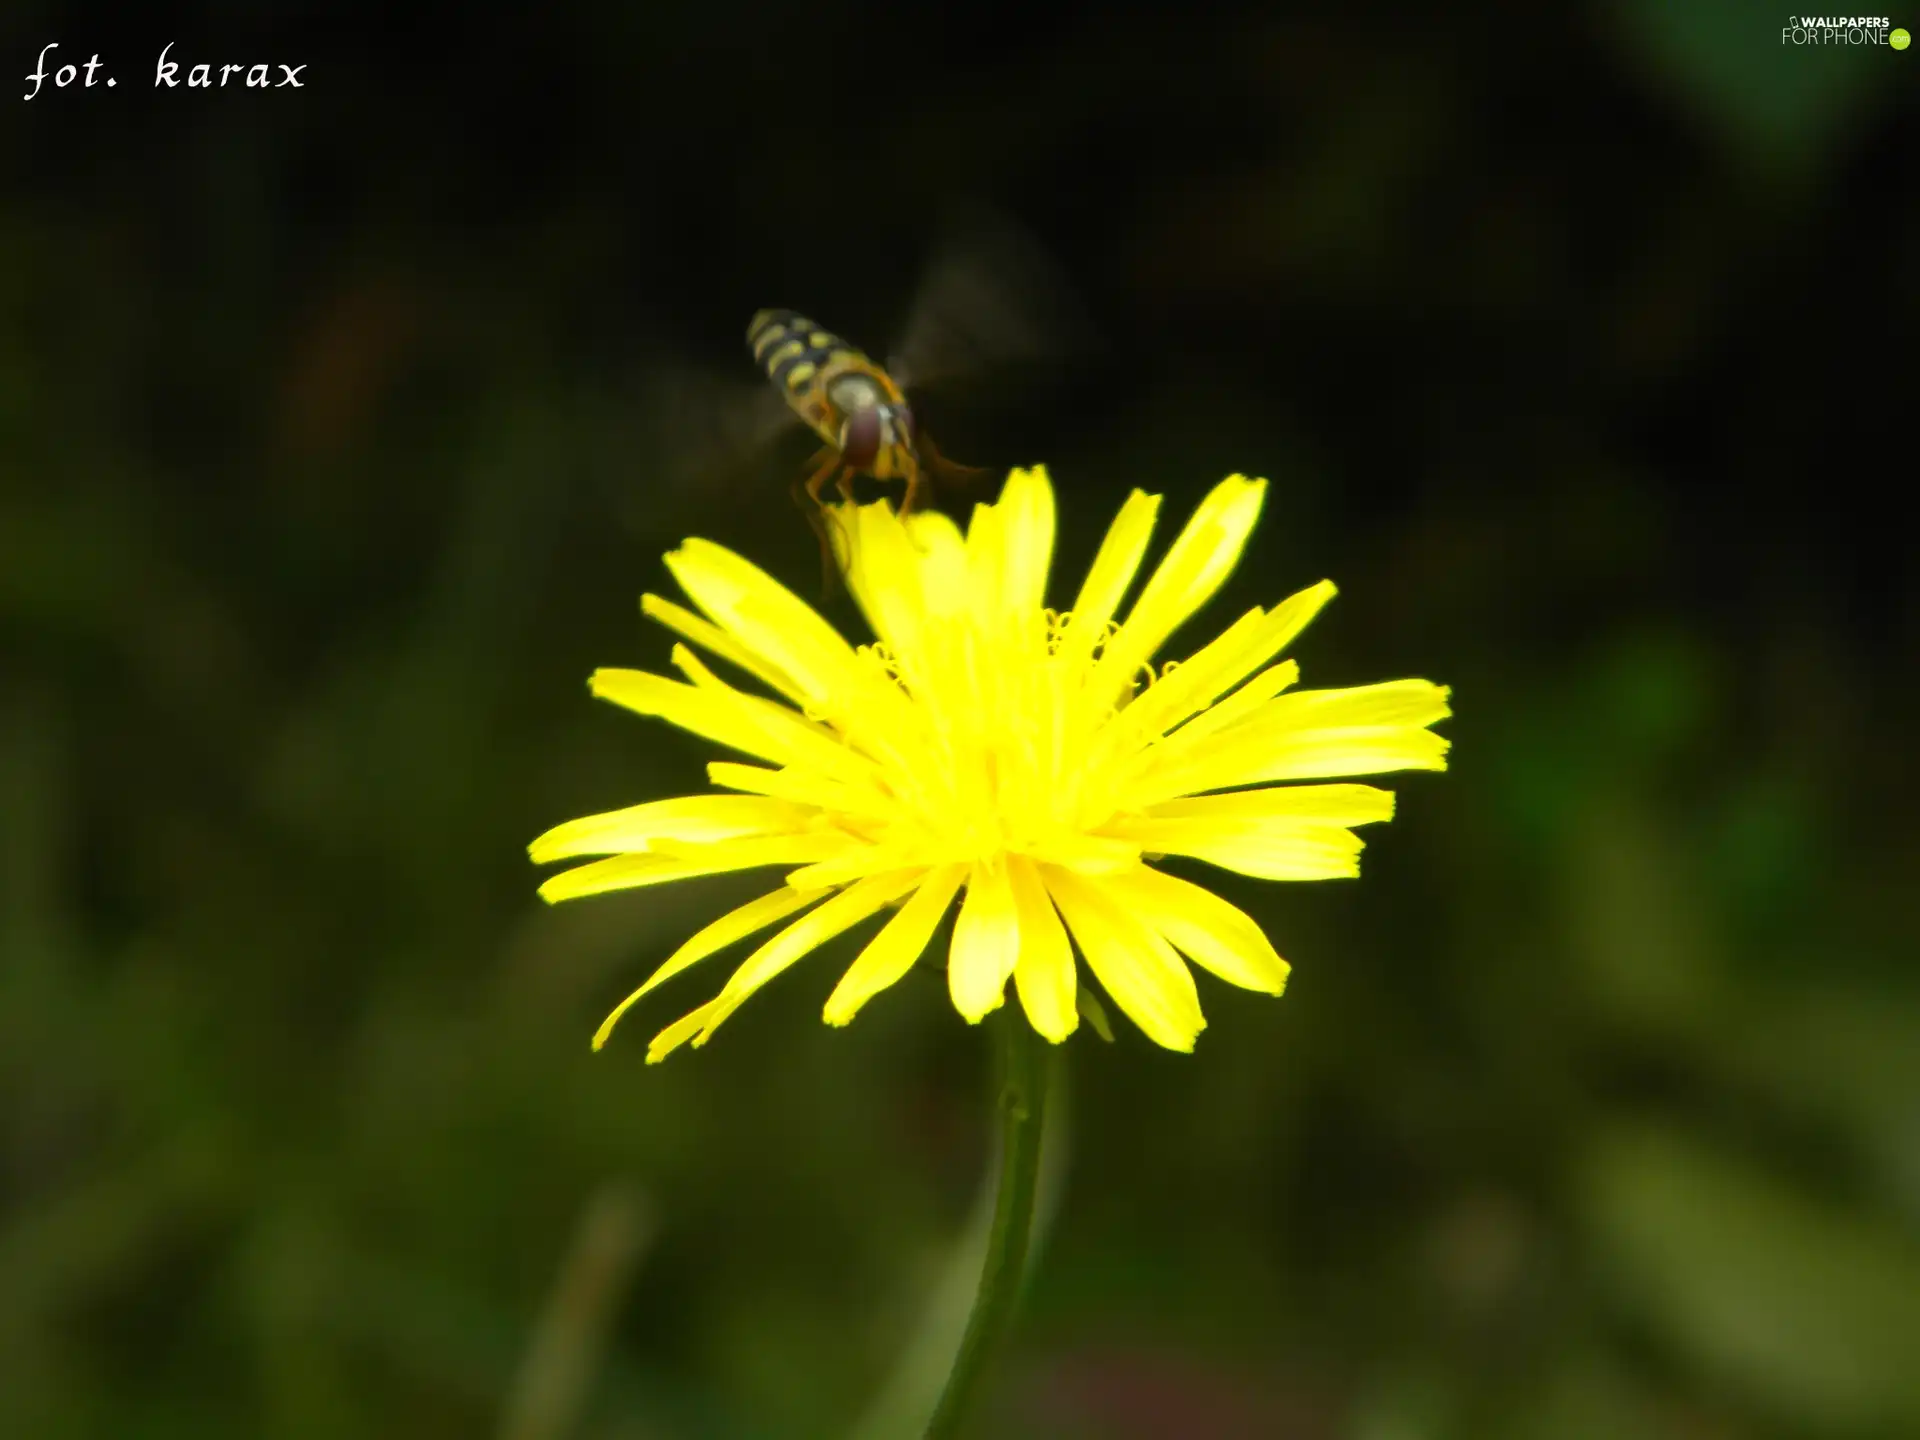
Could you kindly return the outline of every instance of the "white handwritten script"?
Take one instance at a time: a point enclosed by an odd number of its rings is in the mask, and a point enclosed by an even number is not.
[[[167,42],[156,63],[153,88],[226,88],[306,88],[300,74],[308,67],[270,62],[249,63],[193,63],[169,58],[175,42]],[[43,47],[34,70],[25,77],[32,87],[22,98],[32,101],[49,81],[56,90],[77,84],[82,88],[117,86],[118,81],[105,71],[100,57],[96,52],[83,64],[50,64],[50,54],[60,48],[57,41]]]

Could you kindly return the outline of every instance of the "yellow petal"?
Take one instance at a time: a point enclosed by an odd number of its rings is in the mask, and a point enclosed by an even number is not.
[[[853,962],[826,1003],[823,1016],[827,1024],[845,1026],[871,997],[899,981],[919,958],[965,877],[965,866],[953,864],[928,872],[914,893]]]
[[[1127,872],[1140,861],[1139,845],[1111,836],[1062,831],[1030,845],[1027,852],[1038,862],[1066,867],[1087,874]]]
[[[999,690],[996,703],[1022,715],[1032,713],[1030,704],[1013,697],[1026,686],[1046,652],[1049,634],[1042,604],[1054,532],[1052,495],[1043,475],[1017,470],[1009,477],[1000,503],[976,506],[966,540],[969,575],[965,595],[971,607],[974,635],[969,649],[988,659],[984,681]]]
[[[1093,693],[1102,699],[1117,695],[1179,625],[1192,616],[1217,590],[1236,565],[1259,512],[1265,494],[1265,482],[1234,475],[1221,483],[1203,500],[1147,584],[1124,624],[1098,662]]]
[[[1029,1022],[1040,1035],[1058,1044],[1075,1030],[1079,1019],[1075,965],[1067,933],[1030,859],[1015,855],[1008,860],[1008,874],[1019,923],[1019,951],[1014,973],[1016,988]]]
[[[1423,728],[1449,716],[1449,689],[1425,680],[1407,679],[1354,687],[1297,691],[1276,698],[1249,720],[1248,724],[1279,729],[1406,726]]]
[[[730,762],[710,762],[707,768],[711,783],[829,811],[879,819],[895,818],[900,810],[898,799],[870,785],[856,785],[828,778],[804,767],[788,767],[776,770]]]
[[[1424,728],[1449,714],[1447,689],[1419,679],[1340,690],[1305,691],[1282,695],[1259,706],[1241,722],[1212,736],[1205,745],[1168,746],[1128,789],[1128,803],[1141,806],[1177,795],[1287,780],[1381,773],[1407,769],[1445,769],[1449,741]]]
[[[726,697],[762,728],[780,736],[793,734],[798,742],[807,745],[816,765],[835,768],[835,774],[860,774],[860,768],[847,769],[856,749],[900,769],[910,769],[913,761],[900,745],[917,737],[914,716],[902,691],[877,663],[855,654],[848,677],[820,707],[820,715],[798,715],[787,707],[737,690],[725,683],[683,644],[674,646],[671,659],[701,691]],[[830,721],[833,729],[825,728],[818,720]]]
[[[1379,726],[1250,737],[1230,747],[1223,741],[1219,750],[1197,768],[1195,777],[1180,788],[1191,791],[1325,777],[1378,774],[1414,769],[1445,770],[1451,742],[1446,737],[1407,726]]]
[[[783,759],[779,747],[770,746],[765,736],[742,717],[690,686],[645,671],[606,667],[595,669],[588,684],[592,694],[645,716],[654,716],[730,747],[776,760]]]
[[[552,876],[540,886],[537,893],[549,904],[622,889],[643,887],[713,873],[708,868],[687,860],[654,853],[642,853],[615,857],[576,867]]]
[[[997,507],[1003,517],[1000,602],[1009,614],[1038,616],[1044,600],[1055,535],[1056,515],[1053,491],[1044,466],[1011,471]]]
[[[972,1024],[1003,1004],[1005,985],[1015,968],[1020,946],[1021,927],[1003,856],[987,862],[975,861],[968,876],[967,893],[955,922],[948,964],[949,989],[956,1008]]]
[[[1095,975],[1122,1010],[1155,1042],[1174,1050],[1191,1051],[1198,1033],[1205,1025],[1191,973],[1164,937],[1141,924],[1126,908],[1124,889],[1112,890],[1105,881],[1082,877],[1063,869],[1046,867],[1041,876]]]
[[[739,907],[703,928],[676,950],[642,985],[633,991],[607,1016],[593,1038],[592,1049],[600,1050],[625,1012],[635,1003],[670,978],[729,945],[822,898],[824,891],[802,892],[785,886]]]
[[[790,676],[714,624],[659,596],[644,594],[641,599],[642,612],[680,635],[759,679],[769,687],[799,704],[805,701],[805,692]]]
[[[852,508],[834,507],[834,513],[851,538],[846,576],[849,589],[876,636],[896,652],[913,652],[920,627],[921,609],[920,558],[908,533],[886,501]]]
[[[658,1064],[700,1031],[717,1005],[717,1001],[709,1001],[660,1032],[650,1042],[647,1058],[647,1064]]]
[[[1270,612],[1253,610],[1184,662],[1173,668],[1128,706],[1126,713],[1136,734],[1164,733],[1217,699],[1289,645],[1336,592],[1331,582],[1323,581],[1291,597]]]
[[[1295,683],[1299,673],[1296,661],[1288,660],[1264,669],[1224,698],[1199,711],[1172,733],[1157,751],[1162,758],[1187,755],[1203,740],[1246,719],[1268,701]]]
[[[964,613],[967,602],[967,557],[965,543],[950,520],[936,512],[917,512],[902,521],[882,502],[857,509],[852,516],[855,538],[849,586],[881,641],[891,650],[903,685],[920,700],[934,702],[952,686],[947,669],[962,637],[953,619]]]
[[[927,615],[935,617],[963,613],[968,600],[967,585],[969,568],[965,538],[950,518],[936,511],[920,511],[903,521],[911,542],[918,554],[922,606]]]
[[[570,869],[550,877],[537,892],[549,903],[600,893],[770,865],[793,865],[831,858],[861,844],[853,837],[838,831],[811,831],[792,835],[741,838],[704,845],[686,845],[682,842],[658,841],[654,851],[616,856]]]
[[[665,839],[654,842],[652,853],[684,860],[715,864],[728,871],[804,861],[815,862],[863,852],[871,847],[863,838],[836,828],[820,828],[801,832],[764,836],[746,836],[703,844]]]
[[[1216,689],[1211,683],[1218,674],[1231,668],[1239,656],[1252,650],[1268,614],[1256,606],[1184,661],[1172,662],[1126,705],[1124,713],[1135,739],[1164,732],[1243,678],[1265,658],[1254,659],[1230,678],[1222,678]]]
[[[697,688],[644,671],[604,668],[595,671],[590,681],[591,693],[642,715],[653,716],[737,750],[780,764],[807,764],[832,774],[858,778],[861,772],[857,756],[793,712],[722,686],[712,690]]]
[[[1133,912],[1197,963],[1228,982],[1252,990],[1277,995],[1283,993],[1290,970],[1255,921],[1232,904],[1211,891],[1145,865],[1119,883]]]
[[[1159,804],[1150,811],[1148,818],[1254,817],[1313,821],[1329,825],[1346,826],[1391,820],[1396,805],[1393,792],[1371,786],[1351,784],[1277,786],[1177,799]]]
[[[782,746],[794,763],[803,763],[844,779],[865,780],[872,771],[846,739],[790,708],[728,686],[684,645],[675,645],[670,658],[693,681],[697,693],[715,699],[766,736],[770,745]],[[883,698],[872,709],[882,710],[886,704]],[[864,698],[873,701],[880,698],[871,694]]]
[[[895,873],[862,880],[807,913],[756,950],[736,971],[713,1003],[699,1035],[694,1040],[695,1047],[703,1046],[722,1022],[763,985],[824,942],[906,894],[918,881],[922,872]]]
[[[785,801],[745,796],[689,796],[651,802],[563,823],[542,834],[528,849],[535,864],[579,856],[644,851],[658,839],[705,842],[758,834],[788,832],[805,829],[819,813],[815,808]]]
[[[922,870],[937,862],[939,855],[933,852],[942,848],[914,841],[909,837],[901,842],[888,841],[865,844],[844,854],[793,871],[786,878],[788,885],[803,889],[840,886],[882,871],[910,869]]]
[[[975,502],[964,537],[968,563],[968,584],[974,598],[991,602],[997,609],[1002,573],[1001,554],[1005,515],[1003,509],[997,504]]]
[[[1062,663],[1072,668],[1084,663],[1104,636],[1108,625],[1136,574],[1152,534],[1161,498],[1136,490],[1130,494],[1107,533],[1072,608],[1058,650]]]
[[[858,684],[854,652],[843,637],[808,604],[756,566],[722,546],[695,537],[665,558],[668,566],[685,591],[706,614],[753,653],[763,657],[795,681],[811,703],[823,706]]]
[[[1128,817],[1114,820],[1108,828],[1151,854],[1182,854],[1244,874],[1271,880],[1314,880],[1355,877],[1359,872],[1358,857],[1364,843],[1348,829],[1285,817],[1221,815],[1163,819]]]

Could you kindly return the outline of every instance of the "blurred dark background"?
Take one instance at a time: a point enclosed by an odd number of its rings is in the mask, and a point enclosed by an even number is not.
[[[1061,595],[1130,486],[1166,494],[1170,521],[1232,469],[1274,482],[1253,550],[1206,625],[1330,575],[1343,594],[1297,648],[1309,685],[1421,675],[1456,686],[1453,771],[1408,777],[1356,884],[1219,887],[1259,916],[1296,972],[1278,1003],[1201,981],[1211,1025],[1193,1057],[1075,1037],[1067,1187],[985,1435],[1323,1440],[1885,1437],[1920,1435],[1920,867],[1910,426],[1920,299],[1920,53],[1783,46],[1775,13],[1740,4],[1355,9],[1334,20],[1270,6],[802,7],[798,6],[200,7],[161,24],[79,5],[15,4],[0,28],[11,76],[96,53],[119,84],[12,98],[0,150],[0,1430],[15,1437],[820,1437],[848,1435],[884,1389],[968,1211],[989,1141],[984,1046],[924,970],[838,1033],[817,1019],[851,941],[795,969],[701,1051],[646,1068],[643,1038],[719,982],[683,980],[595,1057],[586,1041],[612,1001],[745,886],[716,881],[544,909],[523,845],[556,820],[701,787],[710,747],[588,699],[594,665],[662,666],[670,642],[634,608],[685,534],[732,544],[811,595],[817,556],[782,490],[804,447],[767,458],[743,491],[663,483],[675,437],[646,422],[645,377],[674,365],[752,381],[740,335],[755,308],[795,305],[883,354],[953,216],[981,208],[1027,226],[1070,277],[1101,343],[1055,377],[929,406],[957,458],[1050,464],[1062,497]],[[304,89],[152,90],[163,43],[184,63],[302,63]]]

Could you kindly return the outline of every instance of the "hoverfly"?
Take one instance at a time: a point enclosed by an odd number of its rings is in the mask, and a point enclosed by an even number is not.
[[[825,442],[810,462],[809,474],[795,482],[795,499],[811,503],[809,518],[820,530],[824,485],[833,479],[843,499],[852,502],[854,477],[905,481],[899,511],[907,514],[921,498],[928,478],[960,480],[985,473],[980,467],[961,466],[945,459],[917,423],[900,384],[885,369],[844,340],[790,309],[757,311],[747,330],[747,343],[755,359],[787,406]]]
[[[836,574],[823,491],[831,483],[850,500],[856,478],[903,483],[902,512],[924,507],[935,489],[986,473],[945,458],[927,435],[908,397],[927,385],[980,377],[996,370],[1055,359],[1085,347],[1087,326],[1056,268],[1024,233],[1005,221],[977,224],[936,258],[917,294],[899,345],[883,363],[794,310],[769,309],[756,312],[746,331],[749,349],[767,381],[745,393],[724,381],[676,368],[655,372],[652,389],[656,425],[681,455],[680,482],[705,488],[730,472],[744,472],[758,450],[799,419],[821,442],[791,491],[821,542],[828,587]]]

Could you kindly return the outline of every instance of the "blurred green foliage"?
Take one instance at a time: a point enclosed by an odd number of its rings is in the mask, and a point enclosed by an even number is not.
[[[586,1044],[601,1015],[663,952],[752,883],[716,880],[545,911],[522,847],[550,822],[699,786],[706,747],[587,699],[592,666],[663,664],[669,641],[634,611],[681,535],[708,534],[810,588],[814,544],[781,495],[787,455],[729,489],[664,488],[635,377],[666,362],[743,374],[746,315],[794,303],[882,349],[947,202],[983,199],[1030,222],[1084,287],[1106,344],[1059,387],[948,403],[940,432],[963,459],[1048,460],[1063,494],[1063,586],[1131,485],[1167,494],[1172,517],[1234,468],[1275,481],[1255,549],[1205,624],[1332,574],[1343,594],[1297,649],[1309,685],[1419,674],[1456,685],[1454,771],[1407,778],[1356,887],[1223,883],[1297,967],[1279,1003],[1201,983],[1212,1024],[1192,1058],[1075,1037],[1073,1150],[1060,1209],[989,1433],[1058,1437],[1891,1438],[1920,1432],[1920,849],[1913,840],[1916,604],[1909,539],[1872,501],[1913,394],[1920,249],[1911,58],[1777,53],[1773,24],[1732,7],[1309,20],[1268,13],[1058,12],[1010,34],[994,17],[854,11],[828,36],[787,13],[576,7],[507,19],[201,15],[196,34],[312,65],[303,97],[49,93],[0,138],[0,574],[0,1432],[37,1437],[474,1436],[504,1425],[555,1315],[606,1319],[568,1434],[610,1440],[843,1435],[882,1389],[963,1228],[987,1147],[983,1046],[924,969],[841,1033],[817,1022],[849,940],[756,997],[711,1047],[649,1070],[640,1038],[712,983],[682,981],[599,1057]],[[72,13],[10,18],[7,55],[84,42]],[[134,76],[161,39],[84,36]],[[608,1196],[635,1196],[648,1223],[607,1242]]]

